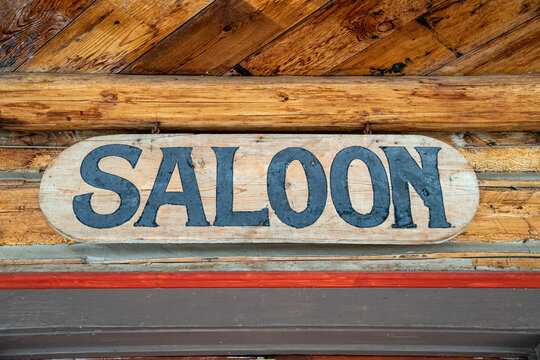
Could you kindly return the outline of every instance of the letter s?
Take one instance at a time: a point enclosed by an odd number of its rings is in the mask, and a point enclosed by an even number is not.
[[[98,214],[92,209],[91,202],[92,193],[87,193],[82,195],[78,195],[73,198],[73,210],[78,220],[89,227],[101,229],[119,226],[129,220],[135,213],[139,207],[140,199],[140,195],[135,185],[127,180],[121,177],[101,171],[98,165],[101,159],[110,156],[115,156],[123,158],[129,162],[132,168],[134,168],[142,152],[139,148],[127,145],[117,144],[103,145],[93,150],[83,159],[80,170],[82,179],[88,184],[97,188],[113,191],[119,195],[121,203],[117,210],[110,214]]]

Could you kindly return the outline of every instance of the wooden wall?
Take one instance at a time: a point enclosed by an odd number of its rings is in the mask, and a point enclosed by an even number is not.
[[[0,263],[5,271],[140,269],[142,265],[161,270],[332,269],[355,270],[540,270],[540,81],[540,2],[529,0],[365,0],[296,0],[292,1],[230,0],[155,1],[150,7],[147,1],[86,0],[66,1],[4,1],[0,9],[0,106],[0,245]],[[326,132],[363,133],[367,122],[374,133],[420,133],[440,139],[457,148],[474,166],[482,190],[478,214],[465,232],[445,244],[426,247],[335,247],[187,248],[163,246],[133,248],[77,244],[57,234],[45,221],[37,201],[40,176],[49,162],[64,148],[88,137],[104,134],[150,132],[156,124],[165,132]],[[212,77],[185,78],[172,75],[216,75]],[[309,75],[313,78],[283,77],[271,75]],[[368,75],[353,78],[340,75]],[[135,76],[143,74],[171,76]]]
[[[540,4],[533,0],[366,0],[302,0],[282,1],[260,0],[198,0],[179,2],[165,0],[153,1],[151,6],[141,0],[125,3],[119,0],[19,0],[4,2],[1,9],[0,70],[7,72],[89,72],[143,74],[236,75],[403,75],[528,73],[540,71],[539,56]]]

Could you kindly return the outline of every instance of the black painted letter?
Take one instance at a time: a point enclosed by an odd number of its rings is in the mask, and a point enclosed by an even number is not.
[[[135,213],[139,207],[140,199],[139,193],[135,185],[122,177],[104,172],[99,169],[99,163],[101,159],[111,156],[115,156],[123,158],[129,162],[132,168],[134,168],[141,154],[142,150],[133,146],[118,144],[111,144],[96,148],[86,155],[82,162],[80,170],[82,179],[88,184],[97,188],[113,191],[117,193],[120,198],[120,205],[117,210],[110,214],[98,214],[92,209],[91,202],[92,193],[87,193],[82,195],[78,195],[73,198],[73,210],[76,217],[80,222],[90,227],[100,229],[116,227],[128,221]]]
[[[268,209],[266,208],[256,211],[233,211],[233,166],[235,153],[239,147],[212,147],[217,159],[216,192],[216,214],[214,226],[269,226]]]
[[[210,225],[206,219],[194,170],[191,155],[192,147],[165,147],[161,149],[163,156],[152,190],[141,216],[134,226],[157,227],[156,218],[158,209],[163,205],[182,205],[186,206],[188,218],[186,226],[208,226]],[[166,190],[171,178],[173,172],[176,166],[178,166],[183,191],[166,192]]]
[[[319,218],[323,211],[326,203],[327,195],[327,182],[323,167],[317,158],[310,152],[302,148],[292,147],[279,151],[273,158],[268,168],[267,177],[267,190],[270,203],[277,217],[284,223],[292,227],[301,228],[312,225]],[[300,162],[304,170],[307,179],[308,187],[308,199],[306,209],[301,212],[297,212],[290,207],[285,188],[286,171],[290,163],[296,160]]]
[[[385,154],[388,160],[392,187],[392,195],[394,208],[395,222],[391,227],[398,228],[415,228],[416,226],[412,219],[409,188],[408,184],[410,183],[423,200],[424,204],[429,210],[429,228],[449,228],[451,225],[446,218],[440,181],[437,156],[440,149],[439,147],[415,147],[421,159],[422,167],[421,169],[416,162],[408,152],[405,147],[399,146],[393,147],[381,147]]]
[[[330,180],[331,197],[335,208],[341,218],[351,225],[361,228],[366,228],[378,226],[385,221],[389,214],[390,196],[390,190],[386,172],[382,163],[378,156],[367,148],[356,146],[343,149],[339,152],[334,159],[331,167]],[[352,206],[350,198],[348,180],[349,167],[352,161],[357,159],[363,161],[368,168],[371,177],[373,196],[373,206],[370,212],[366,214],[357,213]]]

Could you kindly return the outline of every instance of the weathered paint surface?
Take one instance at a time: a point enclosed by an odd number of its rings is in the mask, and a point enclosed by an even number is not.
[[[478,204],[479,192],[475,174],[464,158],[452,146],[424,136],[380,135],[260,135],[255,134],[201,135],[125,135],[98,137],[81,142],[67,150],[51,163],[41,182],[40,205],[50,224],[65,236],[82,241],[113,242],[218,242],[241,243],[264,242],[349,243],[408,243],[439,242],[454,236],[465,228],[473,218]]]

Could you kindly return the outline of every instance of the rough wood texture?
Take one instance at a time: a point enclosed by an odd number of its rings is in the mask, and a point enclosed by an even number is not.
[[[540,240],[540,230],[538,226],[540,222],[540,182],[531,182],[525,187],[515,187],[513,182],[505,182],[496,186],[480,185],[480,204],[476,215],[472,222],[463,233],[449,241],[454,242],[513,242],[533,239]],[[0,245],[58,244],[72,242],[54,231],[47,222],[39,207],[38,199],[39,183],[7,182],[0,182],[0,226],[1,232]]]
[[[446,46],[454,52],[458,57],[469,52],[487,41],[507,32],[528,20],[540,14],[540,5],[537,1],[523,0],[474,0],[465,2],[457,1],[445,2],[438,11],[429,12],[421,17],[418,21],[434,31]]]
[[[540,147],[531,147],[529,148],[475,148],[459,149],[459,150],[472,166],[475,171],[480,172],[540,172]]]
[[[190,245],[168,244],[93,244],[83,243],[64,245],[34,247],[30,245],[3,247],[0,256],[0,266],[7,272],[41,271],[52,272],[89,271],[93,272],[108,271],[308,271],[394,271],[398,270],[449,271],[472,271],[476,270],[473,260],[480,259],[491,261],[498,259],[516,259],[515,265],[521,264],[524,270],[530,270],[524,266],[534,266],[540,270],[540,241],[531,240],[524,242],[475,243],[471,242],[448,242],[440,244],[400,246],[314,245],[290,245],[261,244],[256,247],[249,245],[222,245],[194,244]],[[505,269],[512,270],[512,268],[491,268],[487,265],[478,265],[478,269]],[[38,247],[39,251],[32,251]]]
[[[168,135],[122,135],[94,138],[81,142],[66,150],[52,162],[43,175],[40,190],[40,206],[51,226],[65,236],[79,241],[100,242],[259,243],[314,243],[403,244],[441,242],[458,234],[470,223],[478,205],[478,190],[476,177],[466,160],[452,147],[434,139],[413,135],[290,135],[286,134]],[[141,152],[129,166],[119,151],[100,161],[100,170],[126,178],[137,188],[136,194],[125,192],[120,206],[118,195],[84,179],[83,160],[105,146],[120,144]],[[401,190],[393,175],[413,167],[420,163],[429,182],[419,183],[410,178],[417,191]],[[156,200],[165,191],[183,191],[184,206],[166,206],[170,201]],[[369,149],[373,158],[363,157],[363,161],[352,161],[365,155],[356,153],[342,159],[345,167],[339,170],[338,154],[355,147]],[[164,148],[189,147],[188,161],[184,164],[180,153],[165,153]],[[74,196],[80,199],[85,193],[92,193],[91,208],[86,208],[86,202],[76,203]],[[387,146],[407,149],[402,157],[383,151]],[[428,155],[416,150],[419,146],[437,149],[431,163]],[[285,150],[302,149],[300,153],[274,161]],[[126,218],[119,214],[131,201],[136,203]],[[216,148],[235,149],[235,152],[218,152]],[[99,221],[92,220],[95,213],[102,214]],[[398,206],[400,198],[405,200],[404,206]],[[96,170],[87,173],[101,177]],[[188,201],[188,195],[201,200]],[[409,210],[415,222],[405,215]],[[391,202],[396,210],[390,211]],[[438,176],[429,175],[434,170]],[[157,184],[164,187],[157,191]],[[282,168],[283,178],[278,175]]]
[[[28,244],[53,244],[72,243],[73,241],[63,237],[54,231],[47,222],[40,208],[37,200],[38,196],[39,184],[25,184],[2,183],[0,187],[0,244],[5,245]]]
[[[393,0],[376,1],[372,0],[359,2],[347,0],[338,0],[311,17],[306,21],[271,43],[241,63],[239,65],[253,75],[319,75],[323,74],[351,56],[389,35],[397,29],[423,13],[438,2],[434,0],[418,0],[405,2]]]
[[[247,1],[237,0],[223,0],[215,2],[202,14],[185,26],[177,30],[127,68],[123,73],[142,74],[196,74],[221,75],[233,67],[248,56],[315,11],[325,4],[329,0],[296,0],[292,1],[256,0]]]
[[[528,270],[536,270],[540,268],[540,259],[513,258],[483,258],[481,259],[473,259],[473,264],[475,269],[482,270],[508,269],[515,270],[519,269]]]
[[[540,172],[540,145],[538,142],[535,147],[506,147],[502,148],[498,147],[474,148],[458,148],[458,151],[464,156],[475,171],[480,172]],[[10,170],[13,171],[25,171],[29,170],[38,171],[44,171],[47,166],[64,149],[52,148],[5,148],[0,147],[0,171]]]
[[[68,147],[78,142],[97,136],[124,134],[147,134],[147,131],[125,129],[120,130],[99,130],[77,131],[14,131],[0,130],[0,146],[21,147]],[[432,137],[457,148],[473,148],[484,147],[488,148],[507,147],[521,147],[540,146],[540,132],[530,131],[532,132],[465,132],[461,133],[443,132],[413,133],[415,134]]]
[[[43,148],[39,149],[33,148],[0,148],[0,171],[11,170],[29,170],[44,171],[45,169],[55,157],[59,155],[63,149],[53,149]]]
[[[14,131],[0,130],[0,146],[29,147],[68,147],[80,141],[96,136],[121,134],[144,133],[149,133],[146,131],[140,131],[124,129],[122,130],[99,130],[77,131]],[[535,133],[524,133],[526,138],[532,139],[536,137]],[[514,141],[528,141],[521,136],[517,136]]]
[[[136,129],[151,131],[157,121],[162,130],[199,131],[302,131],[332,132],[343,131],[363,131],[368,121],[373,131],[507,131],[538,130],[540,123],[540,87],[537,75],[517,76],[464,77],[415,77],[382,79],[337,77],[301,78],[297,77],[253,78],[222,77],[218,78],[113,76],[34,74],[30,75],[14,74],[2,76],[3,86],[0,90],[0,128],[10,130],[31,130]]]
[[[470,52],[467,56],[459,58],[447,64],[433,72],[431,74],[444,75],[462,75],[485,74],[529,72],[540,72],[540,43],[538,40],[540,37],[540,17],[537,17],[512,32],[505,34]]]
[[[174,1],[164,0],[152,1],[151,6],[144,0],[134,0],[126,2],[119,0],[99,0],[62,32],[55,37],[40,51],[17,70],[22,71],[67,72],[118,72],[208,5],[212,0]]]
[[[455,54],[438,40],[435,34],[417,21],[412,21],[391,35],[346,60],[332,69],[327,73],[333,75],[369,75],[373,76],[402,75],[423,75],[455,59]]]
[[[502,69],[495,59],[482,56],[483,61],[502,71],[480,70],[476,73],[505,73],[534,71],[539,62],[537,54],[540,48],[536,39],[538,25],[528,26],[524,29],[511,31],[540,14],[540,5],[535,2],[519,0],[472,0],[463,2],[445,2],[425,14],[369,48],[353,56],[328,73],[336,75],[425,75],[458,58],[458,62],[475,62],[468,53],[480,46],[492,52],[504,52],[508,55],[517,52],[514,61],[507,59],[507,70]],[[496,40],[499,46],[490,45],[489,41],[508,33],[514,42]],[[457,67],[454,71],[448,68],[445,75],[460,73]]]
[[[481,187],[480,198],[480,204],[476,214],[471,224],[463,232],[450,241],[517,241],[529,239],[540,239],[540,190],[537,183],[533,184],[531,183],[530,187],[525,187],[519,188],[509,184],[505,187]]]
[[[95,0],[16,0],[5,0],[0,2],[0,72],[12,71],[33,55],[45,44],[87,8]]]
[[[156,73],[258,75],[285,74],[295,75],[346,74],[424,74],[459,60],[456,64],[445,69],[444,73],[522,73],[538,71],[538,42],[534,42],[536,31],[529,26],[527,31],[521,27],[540,13],[537,2],[529,0],[466,0],[462,1],[420,0],[406,2],[395,0],[376,1],[322,0],[271,1],[263,0],[197,0],[192,2],[154,1],[150,7],[142,0],[126,2],[119,0],[79,0],[72,2],[60,0],[20,0],[3,2],[0,29],[0,71],[120,72],[131,64],[130,73]]]

